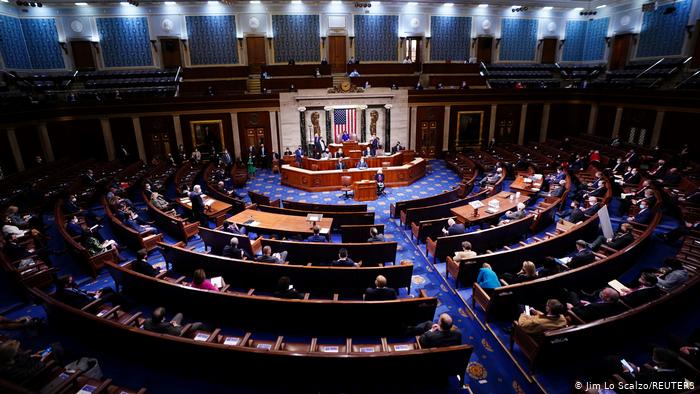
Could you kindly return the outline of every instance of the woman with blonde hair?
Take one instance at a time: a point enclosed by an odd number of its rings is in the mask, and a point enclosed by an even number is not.
[[[524,261],[521,269],[517,274],[513,275],[508,273],[504,274],[504,280],[509,284],[519,283],[524,282],[530,281],[538,278],[538,275],[535,264],[531,261]]]

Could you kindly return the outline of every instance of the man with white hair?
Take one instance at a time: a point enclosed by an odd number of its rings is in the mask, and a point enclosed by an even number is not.
[[[201,226],[208,227],[208,219],[204,212],[205,208],[204,202],[201,196],[201,185],[195,185],[192,190],[189,194],[192,210],[192,216],[194,221],[199,221]]]
[[[464,224],[456,222],[453,218],[449,218],[447,222],[447,228],[443,227],[442,231],[444,236],[453,235],[457,235],[462,234],[465,232],[465,228]]]
[[[494,172],[491,173],[482,178],[479,184],[482,187],[488,184],[488,185],[492,185],[498,182],[500,179],[503,171],[502,167],[496,167]]]
[[[591,217],[597,213],[597,211],[602,207],[599,203],[597,198],[593,196],[589,196],[588,199],[589,207],[583,211],[583,213],[587,218]]]
[[[524,218],[526,216],[526,212],[525,210],[526,206],[523,202],[519,202],[516,207],[516,211],[509,211],[505,213],[506,220],[507,219],[512,220],[516,220]]]

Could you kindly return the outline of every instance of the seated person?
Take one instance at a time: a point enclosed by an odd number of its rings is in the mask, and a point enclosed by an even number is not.
[[[405,149],[401,144],[400,141],[397,141],[395,145],[395,146],[392,147],[391,152],[393,154],[397,153]]]
[[[173,205],[163,198],[160,194],[156,192],[151,193],[150,201],[152,205],[162,211],[166,212],[167,214],[174,215],[176,214]]]
[[[633,222],[643,224],[648,224],[652,221],[653,214],[651,210],[648,206],[646,201],[642,200],[639,204],[639,210],[636,215],[628,217],[628,222]]]
[[[564,267],[558,263],[554,257],[548,256],[544,259],[542,267],[538,271],[538,277],[544,277],[557,274],[564,271]]]
[[[116,249],[118,245],[114,240],[105,240],[104,242],[100,242],[92,233],[86,226],[83,229],[83,235],[81,243],[87,250],[91,256],[101,254],[109,250]]]
[[[597,250],[602,244],[616,250],[620,250],[631,244],[635,240],[632,232],[633,226],[628,223],[622,223],[619,229],[612,238],[606,238],[602,235],[598,236],[594,241],[588,244],[588,247],[592,250]]]
[[[83,227],[80,223],[80,222],[77,216],[75,216],[67,223],[66,224],[66,230],[70,235],[74,237],[78,237],[83,235]]]
[[[246,230],[244,226],[239,227],[236,223],[225,221],[222,226],[222,230],[220,231],[231,233],[233,234],[244,235],[246,234]]]
[[[453,319],[448,313],[442,313],[439,318],[438,323],[433,324],[430,320],[412,328],[411,331],[417,334],[422,333],[418,341],[422,348],[429,348],[444,347],[460,345],[462,342],[461,333],[457,330],[453,328]]]
[[[20,342],[14,339],[8,339],[0,344],[0,378],[17,384],[21,384],[26,381],[34,378],[40,375],[45,366],[41,357],[28,351],[24,351],[20,349]],[[15,392],[8,387],[8,392]]]
[[[326,149],[321,153],[320,158],[325,160],[326,159],[330,159],[331,157],[330,153],[328,149]]]
[[[161,271],[152,266],[148,261],[148,253],[146,249],[141,249],[137,251],[137,259],[132,262],[131,267],[132,270],[141,274],[149,276],[154,277],[160,273]]]
[[[681,181],[682,177],[677,168],[671,168],[666,174],[666,175],[661,178],[660,181],[664,186],[673,186],[678,185]]]
[[[291,299],[304,299],[304,295],[298,292],[292,285],[289,277],[285,276],[279,278],[277,289],[273,294],[276,298]]]
[[[338,170],[342,170],[347,169],[347,166],[343,159],[341,159],[343,158],[339,159],[336,165],[336,169]]]
[[[81,290],[74,281],[72,276],[68,275],[64,275],[57,278],[56,283],[55,298],[59,301],[77,308],[81,308],[93,301],[97,299],[101,299],[107,301],[116,298],[114,291],[111,287],[105,287],[97,291],[92,292]]]
[[[523,202],[519,202],[516,207],[516,211],[508,211],[504,213],[505,218],[501,220],[499,224],[504,224],[510,222],[508,221],[516,220],[524,218],[528,214],[525,210],[526,206]]]
[[[500,287],[501,284],[496,273],[492,269],[488,263],[484,263],[480,269],[477,278],[477,282],[479,285],[487,294],[492,295],[494,289]]]
[[[229,244],[224,247],[222,251],[222,256],[224,257],[236,259],[246,259],[253,258],[248,253],[239,247],[239,241],[237,237],[231,237]]]
[[[348,257],[348,252],[346,248],[341,248],[339,251],[338,259],[333,261],[330,266],[343,267],[359,267],[360,265],[359,263],[355,263],[353,260]]]
[[[540,334],[544,332],[557,329],[562,328],[567,326],[567,321],[564,315],[566,310],[563,304],[559,301],[555,299],[549,299],[546,304],[545,314],[530,307],[530,314],[522,313],[517,322],[518,326],[524,331],[529,334]]]
[[[675,393],[688,392],[680,386],[674,388],[671,383],[687,382],[685,373],[679,367],[679,355],[672,351],[664,348],[656,347],[652,350],[652,357],[653,365],[641,367],[637,367],[637,382],[644,383],[649,383],[660,384],[660,387],[669,387],[663,391],[669,393]],[[643,392],[641,389],[637,392]]]
[[[166,312],[164,307],[158,307],[153,311],[152,316],[143,323],[143,329],[154,332],[176,336],[181,336],[184,332],[184,328],[181,324],[183,317],[182,313],[178,313],[169,321],[165,321],[165,316]],[[190,328],[191,331],[195,331],[203,329],[203,324],[198,322],[192,324]]]
[[[309,236],[306,240],[308,242],[326,242],[328,241],[326,237],[321,235],[320,234],[321,228],[317,225],[316,224],[313,228],[313,235]]]
[[[206,279],[206,272],[202,269],[196,269],[193,274],[193,280],[191,284],[191,287],[203,290],[206,290],[218,292],[220,291],[218,287],[212,284],[210,280]],[[225,283],[222,278],[221,282],[224,287]]]
[[[362,152],[362,156],[365,157],[369,157],[373,156],[371,149],[372,148],[368,145],[366,149],[363,151]]]
[[[356,168],[361,169],[367,169],[368,167],[368,166],[367,162],[366,162],[364,157],[361,157],[360,160],[357,165]]]
[[[225,183],[222,181],[218,181],[217,184],[216,188],[221,192],[228,195],[234,195],[234,190],[232,189],[228,189],[225,187]],[[238,197],[237,195],[234,197]]]
[[[366,241],[369,242],[383,242],[385,241],[384,234],[380,233],[376,227],[372,227],[370,230],[370,238]]]
[[[479,183],[479,186],[483,187],[487,185],[492,185],[496,183],[500,180],[503,171],[502,167],[497,167],[494,171],[488,174],[481,179]]]
[[[344,158],[345,156],[342,148],[338,148],[338,149],[334,155],[332,156],[335,158]]]
[[[550,186],[549,192],[547,192],[541,191],[537,193],[538,197],[561,197],[563,194],[565,190],[566,184],[566,180],[562,180]]]
[[[672,257],[665,260],[663,266],[655,273],[658,277],[658,281],[657,285],[663,290],[670,291],[680,286],[688,280],[688,272],[685,268],[681,260]]]
[[[661,295],[661,291],[658,285],[658,278],[654,273],[644,272],[639,279],[639,286],[633,289],[625,288],[621,289],[620,292],[622,296],[621,299],[623,302],[631,307],[636,307],[659,298]]]
[[[627,171],[623,174],[622,175],[622,179],[624,184],[638,185],[641,180],[641,174],[639,174],[639,170],[636,168],[628,167]]]
[[[359,72],[355,69],[354,69],[349,73],[349,77],[358,77],[360,76]],[[346,141],[345,139],[344,141]]]
[[[591,197],[588,197],[588,201],[589,207],[582,211],[585,218],[589,218],[593,216],[594,216],[601,207],[600,203],[599,203],[597,198],[593,196],[589,196]]]
[[[504,280],[509,284],[521,283],[537,279],[538,275],[535,264],[530,261],[523,261],[522,267],[520,271],[514,275],[506,272],[503,276]]]
[[[573,199],[570,205],[570,209],[562,212],[561,217],[568,221],[572,223],[576,223],[581,221],[585,219],[585,216],[583,212],[580,207],[580,203]]]
[[[364,301],[376,301],[393,300],[397,299],[397,295],[396,291],[392,288],[387,287],[387,281],[385,277],[381,275],[378,275],[375,280],[375,288],[367,288],[364,295]]]
[[[453,218],[449,218],[447,222],[447,228],[442,228],[442,232],[444,236],[464,234],[465,230],[465,228],[464,224],[456,222]]]
[[[607,192],[608,188],[607,183],[605,180],[601,180],[598,184],[599,185],[597,188],[593,189],[588,192],[584,194],[584,198],[588,198],[592,196],[595,197],[604,197]]]
[[[599,292],[598,299],[593,302],[582,300],[579,301],[577,296],[567,304],[567,308],[585,322],[589,322],[616,315],[625,311],[626,307],[619,302],[620,296],[618,292],[611,288],[607,287]]]
[[[620,197],[620,204],[618,210],[618,214],[621,216],[627,215],[631,206],[637,204],[642,200],[646,200],[648,202],[652,205],[656,203],[656,199],[653,191],[651,187],[651,181],[647,180],[644,180],[641,187],[636,191],[632,193],[622,193]]]
[[[26,245],[20,244],[18,241],[18,236],[15,234],[8,234],[4,239],[4,244],[2,249],[9,261],[15,261],[23,259],[29,257],[36,252],[35,250],[30,248]]]
[[[293,154],[289,147],[286,147],[286,148],[283,154],[285,156],[291,156]]]
[[[268,263],[283,264],[286,260],[288,252],[284,251],[273,254],[270,245],[265,245],[262,250],[262,255],[258,256],[255,261]]]
[[[477,256],[477,253],[472,250],[472,244],[468,241],[464,241],[461,243],[462,251],[456,251],[453,258],[455,262],[467,261]]]
[[[583,240],[576,240],[576,251],[570,256],[558,259],[557,260],[559,263],[570,269],[574,269],[588,264],[595,260],[595,256],[590,248],[588,243]]]

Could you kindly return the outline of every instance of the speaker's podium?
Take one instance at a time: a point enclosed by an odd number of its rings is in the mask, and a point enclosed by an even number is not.
[[[377,199],[377,182],[373,180],[363,180],[361,181],[357,181],[353,183],[353,190],[354,194],[353,199],[357,201],[369,201]]]

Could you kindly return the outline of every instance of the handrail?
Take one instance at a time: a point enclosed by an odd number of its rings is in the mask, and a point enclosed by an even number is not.
[[[697,71],[687,78],[682,81],[676,85],[674,86],[674,90],[675,89],[682,85],[689,80],[693,78],[699,74],[700,74],[700,70],[697,70]]]
[[[649,71],[657,65],[664,61],[665,59],[666,58],[662,58],[649,67],[636,76],[635,79],[640,78],[641,76]]]

